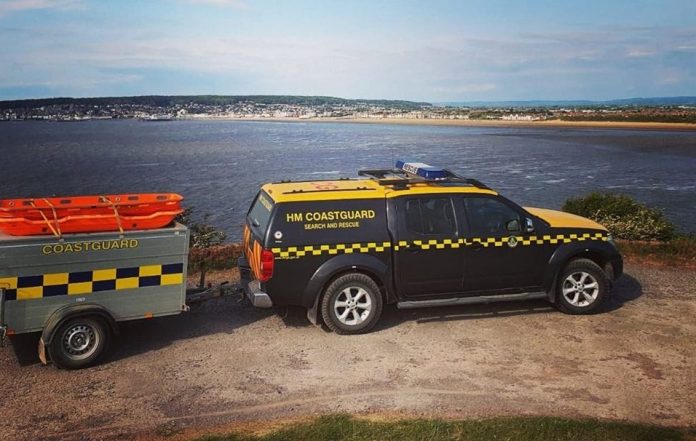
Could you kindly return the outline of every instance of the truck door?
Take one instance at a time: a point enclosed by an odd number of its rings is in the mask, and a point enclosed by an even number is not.
[[[463,257],[461,249],[450,246],[457,243],[458,225],[452,198],[447,195],[428,195],[397,198],[396,206],[397,220],[396,243],[398,250],[394,252],[395,260],[395,284],[400,295],[407,298],[422,297],[435,297],[460,292],[463,278]]]
[[[545,248],[525,241],[530,235],[524,231],[526,219],[523,211],[498,196],[468,195],[457,198],[463,204],[466,214],[469,231],[466,237],[467,245],[464,259],[465,275],[463,287],[468,294],[483,291],[500,291],[501,293],[515,291],[525,291],[538,286],[541,281],[539,277],[548,261],[548,253]]]

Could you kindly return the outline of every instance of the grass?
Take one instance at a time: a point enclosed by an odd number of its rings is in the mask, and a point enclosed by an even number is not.
[[[671,266],[696,268],[696,236],[678,236],[671,240],[662,242],[632,241],[618,240],[617,244],[620,251],[627,261],[633,260],[641,262],[661,264]]]
[[[195,439],[199,441],[292,441],[296,440],[329,441],[376,441],[380,440],[426,441],[455,440],[478,441],[580,441],[591,440],[614,441],[668,441],[687,440],[687,432],[676,429],[649,425],[593,420],[579,420],[549,417],[514,417],[479,420],[453,421],[418,419],[390,421],[390,422],[359,419],[346,415],[334,415],[321,417],[313,421],[296,424],[261,435],[234,433],[222,436],[209,436]]]

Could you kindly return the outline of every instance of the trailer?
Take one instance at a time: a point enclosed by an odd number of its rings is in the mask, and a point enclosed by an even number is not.
[[[75,369],[95,364],[104,353],[112,336],[118,333],[119,322],[180,314],[188,309],[186,302],[186,277],[189,237],[189,229],[177,222],[159,229],[40,236],[12,236],[0,234],[0,339],[17,334],[41,332],[38,350],[40,360],[44,363],[52,362],[62,368]]]

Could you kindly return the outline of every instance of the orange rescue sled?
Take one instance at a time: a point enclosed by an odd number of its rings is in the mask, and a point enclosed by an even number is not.
[[[0,200],[0,231],[15,236],[23,236],[52,234],[58,236],[70,233],[79,233],[152,229],[161,228],[171,223],[176,216],[184,211],[181,207],[182,196],[174,193],[164,193],[160,194],[125,194],[115,195],[62,197]]]

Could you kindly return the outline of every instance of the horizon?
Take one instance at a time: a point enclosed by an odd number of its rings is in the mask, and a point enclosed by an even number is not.
[[[403,99],[351,97],[324,95],[252,94],[234,94],[230,95],[213,93],[197,94],[179,94],[173,95],[151,94],[146,93],[139,95],[112,95],[90,96],[47,96],[32,98],[6,99],[0,99],[0,103],[31,101],[66,100],[98,100],[112,98],[122,99],[127,98],[166,97],[202,97],[206,96],[215,97],[296,97],[319,98],[327,98],[351,101],[402,101],[417,104],[428,104],[432,105],[445,104],[455,104],[478,103],[485,104],[508,103],[581,103],[594,104],[611,103],[619,101],[648,100],[670,100],[682,98],[696,100],[696,95],[654,96],[636,96],[595,100],[583,98],[557,99],[544,99],[510,100],[506,99],[496,100],[463,100],[441,101],[423,101],[407,99]]]
[[[332,4],[304,0],[290,4],[237,0],[192,0],[104,3],[91,0],[8,0],[0,3],[0,37],[11,43],[0,48],[0,100],[163,95],[273,95],[355,97],[346,99],[404,100],[429,103],[543,101],[606,101],[635,98],[694,96],[696,89],[696,3],[684,0],[657,2],[648,0],[568,4],[540,1],[527,5],[499,0],[476,6],[440,0],[426,6],[413,2],[386,1],[375,4],[366,1]]]
[[[498,100],[464,100],[442,101],[421,101],[406,99],[394,99],[374,97],[370,98],[358,97],[342,97],[325,95],[251,94],[239,94],[227,95],[214,93],[194,95],[187,94],[167,95],[155,94],[123,95],[85,96],[81,97],[75,96],[48,96],[31,98],[9,99],[0,99],[0,103],[34,101],[63,100],[94,100],[114,98],[116,99],[131,98],[160,97],[200,97],[204,96],[217,97],[293,97],[326,98],[360,102],[361,101],[402,101],[417,104],[437,105],[442,104],[474,104],[478,103],[485,104],[508,103],[581,103],[594,104],[611,103],[619,101],[648,100],[666,100],[684,98],[696,100],[696,95],[664,96],[643,96],[612,98],[600,100],[594,100],[582,98],[568,99],[545,99],[511,100],[504,99]]]

